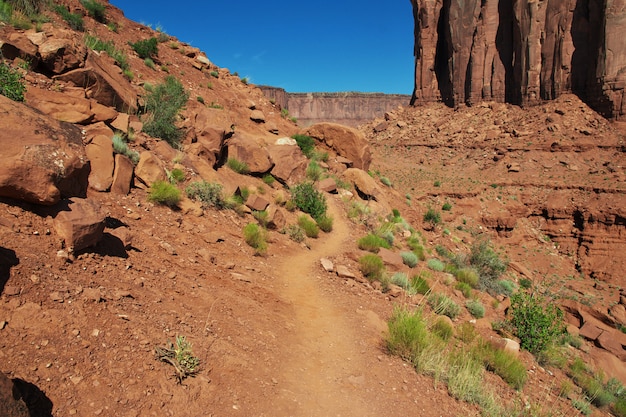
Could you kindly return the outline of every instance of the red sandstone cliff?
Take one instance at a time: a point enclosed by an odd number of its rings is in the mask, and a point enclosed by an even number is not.
[[[440,100],[450,106],[487,100],[503,101],[518,104],[529,104],[542,99],[553,99],[565,92],[573,92],[606,117],[620,119],[626,114],[626,37],[623,33],[626,28],[626,0],[412,0],[415,23],[415,87],[411,104]]]

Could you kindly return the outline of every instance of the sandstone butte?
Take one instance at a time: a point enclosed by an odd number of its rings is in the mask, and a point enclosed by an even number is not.
[[[520,347],[513,333],[493,331],[491,324],[504,321],[510,302],[508,296],[473,290],[471,295],[485,307],[485,317],[476,320],[465,307],[467,300],[450,273],[428,269],[426,258],[410,269],[400,256],[418,239],[427,257],[446,261],[442,247],[453,254],[466,255],[473,244],[488,237],[499,255],[509,260],[504,279],[517,290],[527,282],[562,309],[568,334],[579,343],[563,349],[569,364],[577,357],[598,373],[626,383],[626,308],[626,190],[625,153],[624,104],[624,2],[564,1],[414,1],[416,73],[413,107],[398,107],[399,97],[353,94],[288,96],[283,90],[250,86],[227,69],[217,67],[197,48],[125,18],[121,10],[103,1],[107,22],[116,22],[116,31],[89,17],[83,1],[67,0],[62,5],[84,17],[86,33],[110,43],[127,55],[131,78],[112,56],[85,47],[85,33],[71,30],[56,12],[43,11],[50,20],[34,31],[0,24],[0,49],[5,63],[22,74],[27,89],[24,103],[0,97],[0,416],[142,415],[219,416],[403,416],[480,415],[480,405],[452,397],[444,380],[435,381],[386,349],[387,322],[395,306],[422,307],[430,319],[435,317],[423,296],[403,290],[401,281],[370,280],[360,271],[358,238],[384,227],[393,246],[378,253],[389,275],[425,276],[433,292],[444,293],[461,307],[458,317],[441,319],[455,330],[451,345],[459,345],[469,329],[499,349],[514,351],[526,370],[528,381],[518,392],[490,370],[479,385],[491,388],[503,406],[528,408],[539,415],[574,415],[587,400],[563,367],[542,363]],[[170,75],[179,79],[191,95],[175,124],[183,133],[179,147],[144,133],[146,83],[156,85]],[[323,171],[315,185],[326,201],[334,228],[316,238],[306,238],[297,225],[310,218],[290,207],[290,188]],[[183,335],[202,364],[194,378],[185,378],[154,354]],[[247,200],[233,209],[219,209],[185,195],[186,187],[201,180],[218,185],[228,200]],[[169,208],[148,200],[154,183],[171,180],[184,196]],[[128,43],[159,37],[157,65],[149,68]],[[245,225],[259,223],[269,245],[265,253],[246,244]],[[291,100],[314,110],[301,126],[281,113]],[[313,166],[292,137],[295,133],[312,136],[319,161]],[[127,156],[113,150],[113,134],[129,139]],[[440,213],[441,224],[424,220],[429,208]],[[246,165],[238,172],[228,167],[229,157]],[[606,406],[592,409],[593,415],[607,415]]]

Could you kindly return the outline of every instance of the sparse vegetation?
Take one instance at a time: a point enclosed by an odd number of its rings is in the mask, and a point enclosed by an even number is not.
[[[171,183],[176,184],[184,181],[186,177],[185,173],[182,169],[178,168],[175,168],[170,171],[166,170],[166,172],[168,179]]]
[[[401,272],[397,272],[392,275],[391,280],[390,280],[392,284],[396,285],[406,290],[410,290],[411,285],[407,275],[405,273]]]
[[[332,216],[324,215],[315,220],[318,226],[323,232],[328,233],[332,231],[333,227],[334,220]]]
[[[54,11],[60,15],[68,24],[71,29],[78,31],[84,31],[84,24],[82,15],[77,13],[71,13],[65,6],[59,5],[54,5],[53,7]]]
[[[417,265],[418,261],[418,256],[413,252],[409,252],[405,251],[400,253],[401,256],[404,264],[411,268],[413,268]]]
[[[444,266],[443,262],[438,259],[434,258],[430,258],[432,259],[428,259],[427,264],[428,268],[429,268],[434,271],[440,272],[444,270]]]
[[[226,165],[232,170],[237,173],[244,175],[249,174],[250,170],[248,166],[245,162],[239,160],[236,158],[232,157],[227,159]]]
[[[359,239],[357,242],[359,249],[360,249],[372,252],[377,253],[381,247],[387,249],[392,248],[388,241],[381,237],[375,234],[371,233]]]
[[[298,219],[298,224],[304,232],[307,237],[313,238],[317,238],[319,234],[319,228],[317,224],[309,216],[305,215],[301,215]]]
[[[485,309],[483,305],[480,301],[472,299],[471,299],[466,302],[466,307],[470,314],[474,317],[478,319],[484,317],[485,313]]]
[[[301,134],[296,134],[291,137],[296,141],[296,142],[304,154],[307,158],[311,158],[315,149],[315,143],[314,139],[309,136]]]
[[[246,243],[250,246],[256,250],[255,254],[260,255],[264,254],[267,250],[266,230],[255,223],[248,223],[243,229],[244,239]]]
[[[94,0],[81,0],[81,3],[86,10],[89,16],[95,20],[101,23],[105,23],[106,21],[105,9],[105,5],[98,2]]]
[[[308,179],[314,182],[316,182],[320,180],[324,171],[320,166],[317,161],[313,160],[311,160],[308,166],[307,166],[305,174]]]
[[[129,148],[124,136],[119,133],[115,133],[112,138],[112,141],[114,152],[123,155],[127,157],[136,165],[138,162],[140,156],[138,152],[134,151]]]
[[[181,193],[179,189],[174,185],[166,181],[162,181],[158,180],[153,183],[150,188],[148,194],[148,200],[154,202],[171,207],[176,207],[181,199]]]
[[[222,209],[226,207],[226,203],[223,196],[223,188],[221,184],[204,181],[192,182],[186,187],[185,191],[188,197],[200,201],[206,207],[213,207],[217,209]]]
[[[383,277],[384,269],[385,269],[384,264],[381,258],[374,254],[366,254],[359,259],[360,269],[364,276],[371,280],[379,280]]]
[[[157,347],[155,350],[156,358],[172,365],[176,371],[176,377],[179,383],[187,377],[196,375],[199,369],[200,361],[193,353],[191,343],[186,340],[185,336],[176,336],[175,343],[169,342],[166,347]]]
[[[288,226],[287,226],[285,231],[292,240],[298,243],[300,243],[304,241],[306,237],[304,232],[300,226],[296,225],[290,225]]]
[[[155,37],[153,37],[148,39],[140,40],[134,43],[128,43],[138,55],[142,59],[150,58],[151,59],[158,56],[158,39]]]
[[[428,282],[426,278],[425,278],[421,275],[417,274],[419,275],[414,275],[411,279],[411,290],[418,294],[426,294],[430,291],[430,287]]]
[[[26,89],[25,85],[22,79],[22,76],[19,71],[12,68],[3,62],[0,62],[0,94],[14,101],[24,101],[24,93]]]
[[[427,298],[428,302],[432,309],[436,314],[444,315],[449,317],[452,319],[456,318],[461,312],[461,307],[457,304],[449,297],[442,293],[432,293]]]
[[[114,59],[117,65],[124,70],[130,70],[130,68],[126,54],[121,50],[117,49],[113,41],[103,41],[96,37],[89,34],[86,34],[84,39],[86,47],[95,51],[105,51],[110,57]]]
[[[429,223],[432,225],[436,225],[441,223],[441,216],[439,212],[432,208],[431,209],[430,207],[424,215],[424,219],[423,217],[424,222]]]
[[[167,76],[164,82],[150,89],[145,98],[146,104],[146,109],[149,114],[143,128],[144,132],[151,136],[165,140],[173,147],[178,148],[182,133],[175,125],[178,114],[189,98],[189,94],[178,80],[171,76]]]
[[[296,185],[291,188],[292,200],[297,207],[304,212],[311,215],[314,219],[318,219],[326,214],[327,208],[325,197],[320,191],[316,190],[312,183],[308,182],[304,182]]]

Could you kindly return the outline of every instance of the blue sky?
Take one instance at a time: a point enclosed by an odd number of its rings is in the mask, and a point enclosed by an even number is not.
[[[411,94],[413,86],[413,20],[410,0],[394,0],[387,2],[376,0],[320,0],[313,2],[278,0],[255,1],[247,0],[173,1],[151,0],[109,0],[112,4],[123,10],[126,18],[155,27],[160,26],[163,31],[204,51],[212,62],[249,78],[252,83],[281,87],[290,92],[320,92],[351,91]]]

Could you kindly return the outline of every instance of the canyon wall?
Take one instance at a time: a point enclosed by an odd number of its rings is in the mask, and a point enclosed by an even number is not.
[[[407,106],[412,98],[408,95],[392,94],[345,92],[337,93],[288,93],[283,89],[266,86],[259,86],[265,95],[282,108],[288,110],[289,116],[297,118],[299,126],[309,126],[318,122],[332,122],[354,127],[378,117],[382,117],[386,111],[390,111],[400,106]]]
[[[415,85],[411,105],[440,100],[451,106],[476,103],[483,100],[492,100],[522,105],[555,98],[566,92],[573,92],[606,118],[623,119],[626,114],[626,35],[626,0],[411,0],[415,22]]]

